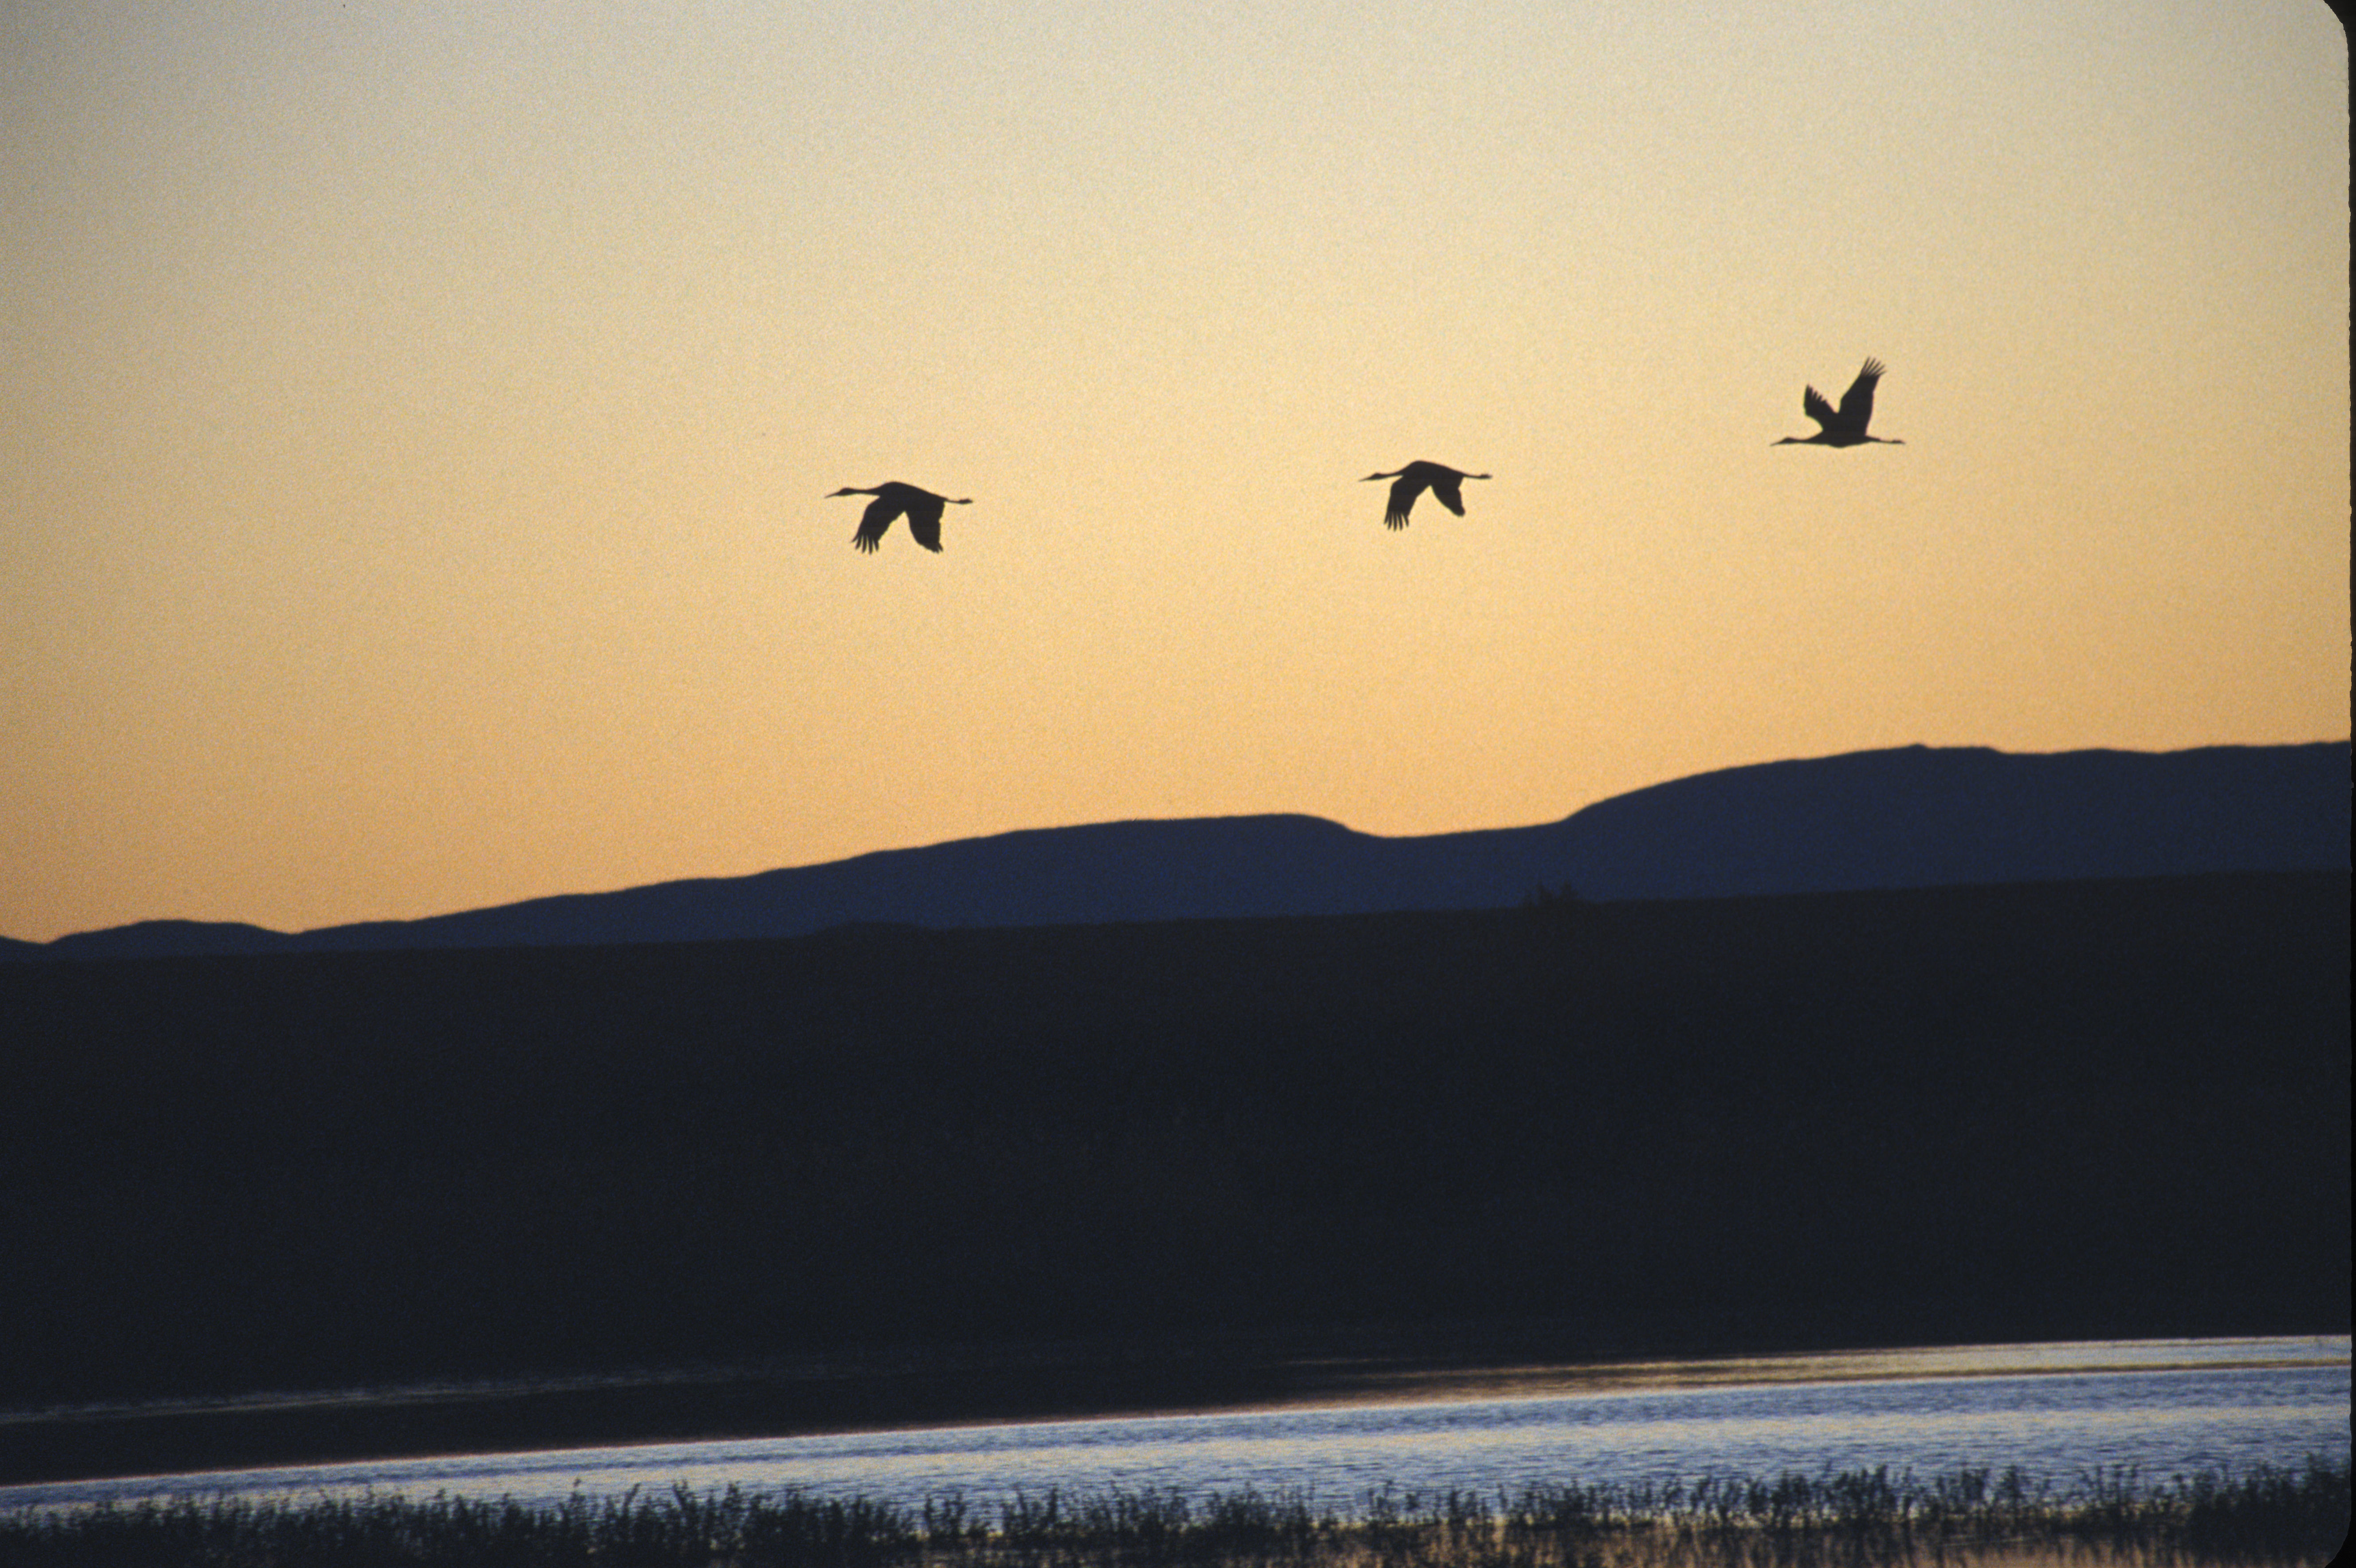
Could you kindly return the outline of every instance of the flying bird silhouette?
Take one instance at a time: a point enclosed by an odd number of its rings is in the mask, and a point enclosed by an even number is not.
[[[970,504],[970,498],[951,499],[905,483],[891,481],[872,489],[845,488],[830,493],[828,499],[854,495],[869,495],[877,498],[868,505],[851,542],[861,553],[875,553],[892,522],[904,514],[907,517],[909,530],[917,543],[930,552],[940,553],[940,528],[945,504]]]
[[[1396,530],[1407,527],[1413,504],[1426,488],[1454,515],[1464,516],[1460,483],[1466,478],[1488,480],[1488,474],[1471,474],[1432,462],[1417,461],[1394,473],[1372,473],[1360,483],[1388,478],[1396,480],[1391,489],[1385,521],[1387,527]]]
[[[1804,412],[1821,427],[1816,434],[1804,437],[1786,437],[1772,444],[1817,444],[1838,448],[1867,443],[1904,444],[1901,440],[1870,435],[1866,433],[1871,415],[1876,384],[1887,369],[1877,359],[1867,358],[1858,377],[1843,397],[1837,412],[1811,384],[1804,387]]]

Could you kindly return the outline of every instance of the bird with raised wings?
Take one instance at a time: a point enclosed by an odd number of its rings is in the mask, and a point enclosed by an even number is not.
[[[875,552],[893,521],[905,514],[910,532],[917,543],[930,552],[941,552],[940,527],[946,504],[971,504],[969,498],[952,499],[902,482],[891,481],[871,489],[845,488],[830,493],[828,499],[854,495],[869,495],[876,498],[865,510],[851,543],[863,553]]]
[[[1472,474],[1430,461],[1416,461],[1393,473],[1372,473],[1360,482],[1394,478],[1385,520],[1387,526],[1394,531],[1408,526],[1411,507],[1427,488],[1448,510],[1460,517],[1465,514],[1460,489],[1462,479],[1489,479],[1488,474]]]
[[[1903,444],[1902,440],[1870,435],[1866,433],[1872,413],[1875,388],[1886,368],[1876,359],[1869,358],[1836,411],[1811,384],[1804,387],[1804,412],[1821,427],[1816,434],[1804,437],[1786,437],[1772,444],[1816,444],[1835,447],[1845,447],[1866,443]]]

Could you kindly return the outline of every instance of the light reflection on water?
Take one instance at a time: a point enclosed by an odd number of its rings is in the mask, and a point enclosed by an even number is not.
[[[1375,1488],[1505,1492],[1573,1481],[1629,1483],[1888,1466],[1924,1476],[2013,1466],[2066,1487],[2091,1470],[2136,1469],[2150,1483],[2179,1474],[2302,1464],[2309,1454],[2344,1460],[2351,1447],[2350,1339],[2341,1337],[1975,1348],[1580,1369],[1528,1369],[1369,1385],[1348,1402],[1269,1410],[384,1462],[0,1489],[0,1509],[224,1492],[304,1498],[364,1491],[560,1499],[577,1487],[589,1495],[726,1487],[863,1497],[913,1507],[953,1494],[977,1503],[1049,1491],[1296,1492],[1346,1512]]]

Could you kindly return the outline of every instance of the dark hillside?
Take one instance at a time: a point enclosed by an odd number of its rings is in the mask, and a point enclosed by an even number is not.
[[[2096,749],[2051,754],[2009,754],[1987,747],[1906,747],[1718,770],[1641,789],[1591,806],[1559,825],[1577,841],[1575,885],[1597,897],[1685,897],[2190,874],[2203,871],[2345,867],[2350,849],[2349,746],[2320,744],[2286,746],[2215,746],[2158,754]]]
[[[0,1122],[0,1403],[607,1369],[956,1341],[1518,1318],[1546,1323],[1549,1354],[2348,1328],[2350,877],[2297,873],[1449,913],[957,931],[870,927],[775,941],[30,963],[0,970],[0,1032],[16,1044]]]
[[[798,936],[857,921],[964,928],[1494,908],[1513,906],[1537,886],[1572,885],[1591,899],[1687,898],[2254,870],[2346,869],[2350,863],[2350,750],[2346,742],[2142,753],[2100,750],[2017,756],[1982,747],[1906,747],[1721,769],[1630,792],[1545,825],[1386,839],[1301,815],[1123,822],[1011,832],[750,875],[548,897],[407,921],[368,922],[288,935],[248,925],[166,920],[67,936],[15,956],[89,958],[701,940]]]

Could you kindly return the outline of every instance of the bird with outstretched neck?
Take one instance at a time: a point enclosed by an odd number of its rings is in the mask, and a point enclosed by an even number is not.
[[[1461,517],[1464,514],[1460,484],[1466,478],[1488,480],[1488,474],[1472,474],[1430,461],[1416,461],[1395,472],[1369,474],[1363,482],[1389,478],[1396,480],[1390,491],[1385,522],[1393,531],[1407,527],[1413,504],[1427,487],[1448,510]]]
[[[828,499],[853,495],[869,495],[876,498],[866,509],[851,543],[862,553],[874,553],[892,522],[905,513],[910,532],[917,543],[930,552],[940,553],[940,524],[946,504],[971,504],[969,498],[949,499],[902,482],[891,481],[868,489],[848,487],[830,493]]]
[[[1804,412],[1821,427],[1815,434],[1803,437],[1785,437],[1771,445],[1815,444],[1837,448],[1869,443],[1904,444],[1902,440],[1867,435],[1867,427],[1871,417],[1875,388],[1886,368],[1876,359],[1869,358],[1836,411],[1811,384],[1804,387]]]

